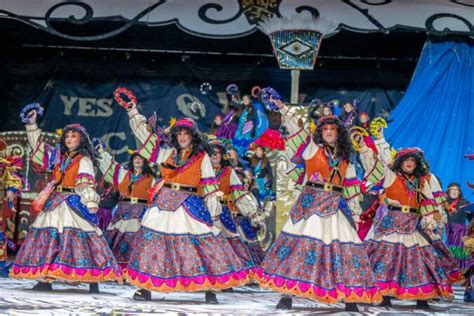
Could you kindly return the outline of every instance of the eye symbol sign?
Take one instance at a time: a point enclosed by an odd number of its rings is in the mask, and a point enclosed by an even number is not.
[[[295,39],[284,46],[280,49],[284,52],[294,56],[295,57],[299,57],[312,50],[312,47],[297,39]]]

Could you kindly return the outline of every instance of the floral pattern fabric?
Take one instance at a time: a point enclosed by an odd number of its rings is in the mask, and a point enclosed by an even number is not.
[[[68,281],[91,282],[117,281],[121,280],[119,268],[116,260],[103,237],[94,232],[86,232],[79,229],[64,227],[62,234],[55,228],[49,227],[40,229],[35,227],[31,227],[28,235],[18,253],[12,266],[10,276],[14,278],[45,279],[56,279]]]
[[[131,284],[154,291],[164,292],[185,291],[198,291],[212,289],[226,288],[247,283],[251,272],[245,268],[235,253],[231,249],[223,234],[215,236],[211,233],[198,235],[190,234],[169,234],[156,231],[142,226],[137,233],[131,254],[130,262],[125,274],[127,279]]]
[[[307,219],[314,215],[322,217],[326,217],[334,214],[338,211],[341,198],[341,194],[329,192],[319,189],[305,186],[291,210],[290,215],[292,222],[296,223],[303,219]]]
[[[263,286],[280,292],[304,297],[327,303],[334,303],[339,301],[352,302],[375,302],[382,299],[376,282],[372,272],[370,262],[362,244],[344,243],[334,239],[329,245],[315,238],[295,235],[283,231],[267,254],[262,264],[263,271],[259,276],[259,281]]]

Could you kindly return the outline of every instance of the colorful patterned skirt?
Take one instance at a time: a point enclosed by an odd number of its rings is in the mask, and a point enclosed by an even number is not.
[[[381,291],[384,296],[389,296],[404,300],[424,300],[443,297],[452,299],[453,295],[450,283],[436,250],[433,246],[417,229],[419,219],[418,215],[388,209],[382,218],[374,223],[373,235],[366,242],[366,249]]]
[[[447,240],[446,244],[454,258],[457,262],[459,266],[463,271],[469,269],[473,263],[471,257],[470,253],[464,247],[462,238],[467,235],[467,226],[463,224],[454,223],[446,227]]]
[[[459,266],[457,261],[454,258],[449,250],[446,246],[441,237],[437,234],[433,234],[429,237],[431,238],[431,243],[434,248],[439,259],[439,261],[448,279],[452,284],[464,281],[464,275]]]
[[[342,301],[347,302],[373,303],[380,302],[382,298],[375,280],[368,257],[349,216],[344,213],[348,211],[347,205],[340,195],[309,187],[305,187],[292,209],[288,220],[274,244],[265,257],[258,275],[259,282],[262,287],[272,289],[281,293],[299,296],[330,304]]]
[[[31,226],[22,246],[17,255],[10,271],[10,277],[21,279],[34,279],[40,281],[53,281],[58,280],[70,282],[89,282],[122,281],[120,270],[116,260],[105,239],[102,234],[101,230],[84,215],[84,206],[80,204],[78,195],[68,195],[73,199],[64,199],[68,196],[53,193],[52,203],[41,212]]]
[[[136,234],[140,226],[140,218],[147,205],[144,203],[133,203],[120,201],[114,209],[112,219],[107,228],[105,233],[106,239],[116,258],[122,271],[126,268],[129,262],[131,249],[133,246],[133,242]]]
[[[242,216],[238,216],[234,219],[237,225],[237,230],[239,234],[244,241],[248,248],[252,257],[252,258],[256,265],[260,265],[265,257],[265,253],[257,240],[257,236],[255,230],[251,225],[250,220],[246,217]]]
[[[237,227],[234,220],[230,210],[227,206],[222,206],[222,212],[217,220],[214,221],[214,226],[221,230],[224,235],[227,239],[236,255],[237,255],[243,264],[246,269],[253,271],[255,267],[255,263],[249,250],[247,246],[241,238],[237,231]]]
[[[244,266],[221,231],[212,225],[212,220],[208,210],[202,198],[196,195],[163,187],[155,197],[151,207],[147,209],[142,219],[140,228],[136,235],[130,258],[130,262],[125,272],[128,282],[135,286],[157,292],[198,291],[223,289],[245,284],[249,282],[252,271]]]

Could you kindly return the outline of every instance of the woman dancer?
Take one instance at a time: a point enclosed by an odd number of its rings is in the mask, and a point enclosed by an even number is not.
[[[39,280],[32,290],[45,291],[52,290],[51,282],[58,281],[90,283],[89,293],[99,293],[98,282],[122,281],[119,266],[98,226],[98,220],[94,213],[98,209],[99,195],[95,192],[94,167],[96,160],[93,149],[86,130],[80,124],[72,124],[65,127],[60,140],[55,148],[40,140],[41,131],[36,124],[37,113],[34,108],[29,115],[29,120],[26,126],[30,146],[35,149],[31,158],[33,162],[45,169],[53,171],[54,178],[40,194],[34,204],[39,214],[30,229],[13,263],[10,274],[12,278],[20,278]]]
[[[119,202],[114,208],[112,212],[112,219],[107,228],[105,234],[108,243],[116,257],[122,271],[126,268],[129,262],[131,250],[136,233],[140,225],[140,218],[143,211],[147,206],[148,191],[153,185],[155,176],[146,159],[134,151],[130,156],[126,167],[123,167],[113,160],[112,156],[103,150],[102,145],[96,146],[101,156],[99,167],[104,174],[104,181],[113,184],[118,190],[120,194]]]
[[[352,213],[360,213],[359,199],[360,193],[360,186],[357,180],[354,166],[351,162],[351,143],[348,132],[341,121],[336,116],[325,116],[318,121],[316,130],[312,136],[304,129],[299,127],[297,118],[289,114],[288,108],[280,101],[274,101],[282,114],[283,122],[291,134],[287,139],[288,152],[294,155],[292,161],[305,168],[293,171],[300,174],[299,181],[305,186],[290,212],[290,217],[261,265],[263,270],[259,277],[261,287],[273,289],[284,294],[304,297],[330,304],[345,301],[347,311],[358,311],[357,303],[374,303],[382,300],[367,254],[362,243],[358,236]],[[283,296],[276,308],[291,309],[292,301],[290,296]],[[375,167],[366,177],[372,177],[374,172],[380,172]]]
[[[150,206],[144,214],[132,248],[129,265],[125,273],[127,280],[132,284],[140,288],[134,295],[134,300],[151,300],[151,291],[163,292],[188,291],[206,291],[206,302],[217,304],[217,299],[214,291],[248,283],[252,269],[245,267],[233,250],[222,232],[213,225],[222,210],[218,197],[218,186],[209,157],[206,152],[207,148],[194,122],[190,119],[185,118],[178,120],[170,130],[171,148],[160,148],[158,135],[147,130],[143,118],[136,109],[136,105],[132,103],[128,109],[132,130],[143,144],[138,153],[145,158],[155,157],[160,166],[161,181],[154,185],[149,194]]]

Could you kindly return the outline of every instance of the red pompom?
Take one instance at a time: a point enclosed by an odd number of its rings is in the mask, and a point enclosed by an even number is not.
[[[279,131],[271,129],[267,129],[255,142],[256,145],[267,148],[271,150],[284,150],[285,148],[284,140]]]

